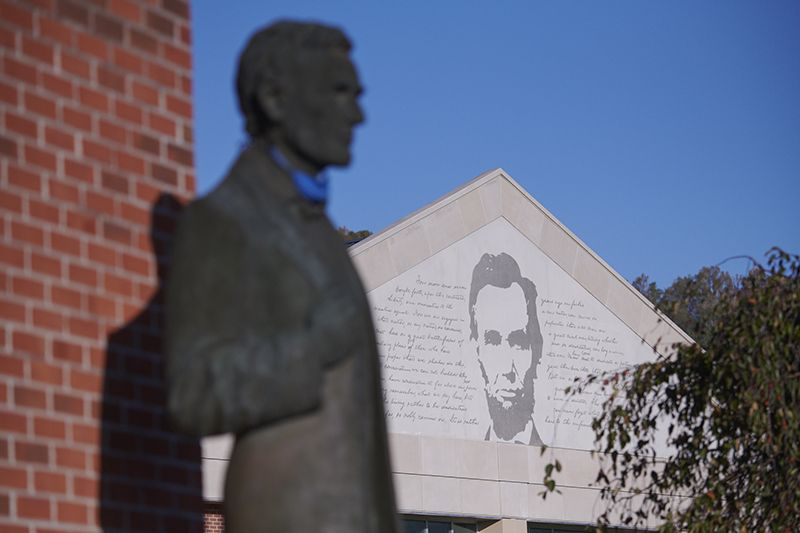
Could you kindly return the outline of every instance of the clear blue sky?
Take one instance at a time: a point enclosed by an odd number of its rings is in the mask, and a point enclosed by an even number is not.
[[[314,19],[343,27],[354,42],[354,58],[367,91],[362,100],[368,121],[356,131],[352,167],[332,173],[332,202],[328,211],[336,224],[376,232],[486,170],[500,166],[625,278],[646,272],[661,285],[733,255],[747,254],[760,258],[773,244],[800,253],[800,1],[781,1],[522,1],[445,1],[361,2],[293,0],[216,2],[193,0],[196,152],[199,193],[206,192],[220,180],[245,140],[234,96],[233,79],[237,56],[248,36],[259,27],[280,18]],[[742,271],[744,261],[729,263],[730,270]]]

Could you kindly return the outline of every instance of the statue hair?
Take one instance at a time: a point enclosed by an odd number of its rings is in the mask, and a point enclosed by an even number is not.
[[[301,50],[340,50],[348,54],[352,44],[340,29],[320,24],[291,21],[280,21],[257,31],[252,35],[240,56],[236,80],[236,87],[239,105],[245,121],[245,129],[252,139],[266,134],[270,126],[269,118],[261,107],[258,98],[258,93],[265,83],[277,84],[280,89],[286,82],[285,78],[287,67]]]

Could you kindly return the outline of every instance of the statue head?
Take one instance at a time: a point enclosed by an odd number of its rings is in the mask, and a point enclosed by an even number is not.
[[[245,128],[252,139],[264,139],[279,148],[293,165],[306,172],[317,173],[328,165],[343,166],[350,163],[350,147],[353,127],[365,120],[357,99],[362,91],[355,68],[349,57],[351,45],[344,33],[339,29],[318,24],[281,21],[258,31],[251,37],[240,57],[237,79],[237,89],[239,104],[245,120]]]

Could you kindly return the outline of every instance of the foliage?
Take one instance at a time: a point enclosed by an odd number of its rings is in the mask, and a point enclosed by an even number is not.
[[[800,310],[800,257],[773,248],[768,254],[766,268],[758,265],[730,287],[726,281],[703,288],[720,296],[707,312],[713,319],[700,326],[704,345],[675,345],[670,355],[619,372],[587,377],[571,388],[571,395],[599,385],[609,394],[601,413],[593,422],[596,446],[605,458],[596,478],[606,510],[598,519],[601,529],[620,516],[625,525],[642,527],[648,516],[661,523],[660,531],[800,531]],[[554,467],[551,463],[544,472],[547,491],[555,490]],[[670,448],[667,458],[656,458],[656,444],[665,440]],[[686,310],[694,308],[691,302],[681,302]],[[710,271],[708,280],[721,280]]]
[[[373,234],[368,230],[361,230],[355,231],[348,228],[344,226],[340,226],[337,230],[344,240],[348,242],[353,241],[360,241]]]
[[[661,290],[643,274],[634,280],[633,286],[645,295],[652,303],[666,314],[689,335],[703,346],[707,342],[709,332],[713,330],[716,317],[714,310],[720,300],[736,291],[738,280],[717,266],[702,268],[696,275],[679,277],[667,289]]]

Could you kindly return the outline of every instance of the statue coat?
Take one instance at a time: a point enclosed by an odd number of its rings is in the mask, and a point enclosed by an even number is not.
[[[264,532],[395,533],[397,525],[388,454],[378,355],[368,301],[342,240],[322,209],[299,196],[289,174],[272,162],[265,144],[255,140],[240,156],[218,188],[187,206],[178,228],[167,292],[167,370],[169,411],[177,426],[197,436],[231,432],[236,434],[225,486],[226,532]],[[316,328],[315,316],[333,292],[344,295],[357,310],[344,332],[353,340],[350,353],[331,353],[336,343],[327,341],[326,332]]]

